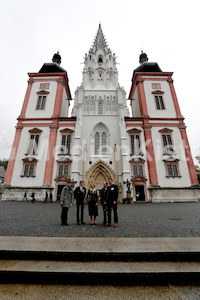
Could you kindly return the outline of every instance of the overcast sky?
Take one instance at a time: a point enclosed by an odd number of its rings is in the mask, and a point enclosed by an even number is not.
[[[61,0],[57,1],[47,0],[5,0],[0,0],[0,88],[0,159],[9,158],[11,148],[15,131],[16,119],[20,113],[27,86],[28,72],[38,72],[44,62],[51,62],[53,54],[59,50],[62,57],[62,62],[61,66],[67,70],[72,97],[76,88],[82,82],[83,56],[88,51],[97,32],[99,21],[101,21],[102,27],[109,46],[117,56],[120,86],[124,86],[128,97],[131,85],[132,71],[139,66],[139,56],[142,47],[147,54],[150,62],[157,62],[163,71],[174,72],[173,79],[181,110],[186,122],[188,135],[193,157],[200,154],[200,132],[199,128],[200,100],[200,93],[198,89],[200,82],[199,70],[200,64],[200,52],[199,31],[200,27],[199,6],[199,0],[182,1],[176,0],[161,1],[155,0],[119,0],[103,0],[99,1],[91,0]]]

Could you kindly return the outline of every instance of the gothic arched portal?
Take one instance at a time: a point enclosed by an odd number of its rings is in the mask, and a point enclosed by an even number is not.
[[[91,183],[94,183],[97,189],[99,190],[103,188],[103,182],[108,180],[109,176],[110,177],[114,179],[115,177],[115,173],[112,169],[108,164],[101,160],[99,160],[91,166],[91,167],[86,174],[86,181],[85,183],[87,188],[89,188]]]

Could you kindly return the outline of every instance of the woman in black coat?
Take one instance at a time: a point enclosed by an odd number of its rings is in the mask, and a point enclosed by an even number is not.
[[[91,184],[91,188],[88,191],[87,196],[86,200],[87,199],[89,213],[90,219],[91,220],[90,222],[91,226],[93,224],[92,220],[92,216],[94,216],[94,225],[96,225],[96,218],[98,215],[98,194],[94,184]]]

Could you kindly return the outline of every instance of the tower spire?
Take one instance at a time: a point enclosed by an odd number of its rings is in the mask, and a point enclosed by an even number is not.
[[[101,22],[100,20],[98,30],[96,35],[92,46],[90,50],[91,52],[96,53],[96,52],[98,49],[102,49],[105,53],[110,52],[110,49],[108,47],[103,31],[101,26]]]

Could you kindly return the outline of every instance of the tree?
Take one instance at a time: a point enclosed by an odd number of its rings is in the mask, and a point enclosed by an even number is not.
[[[197,175],[199,183],[200,183],[200,159],[200,155],[198,156],[196,156],[195,159],[198,160],[199,164],[199,165],[195,165],[195,168]]]
[[[8,159],[2,159],[4,160],[0,160],[0,166],[4,166],[5,170],[7,169],[8,161]]]

